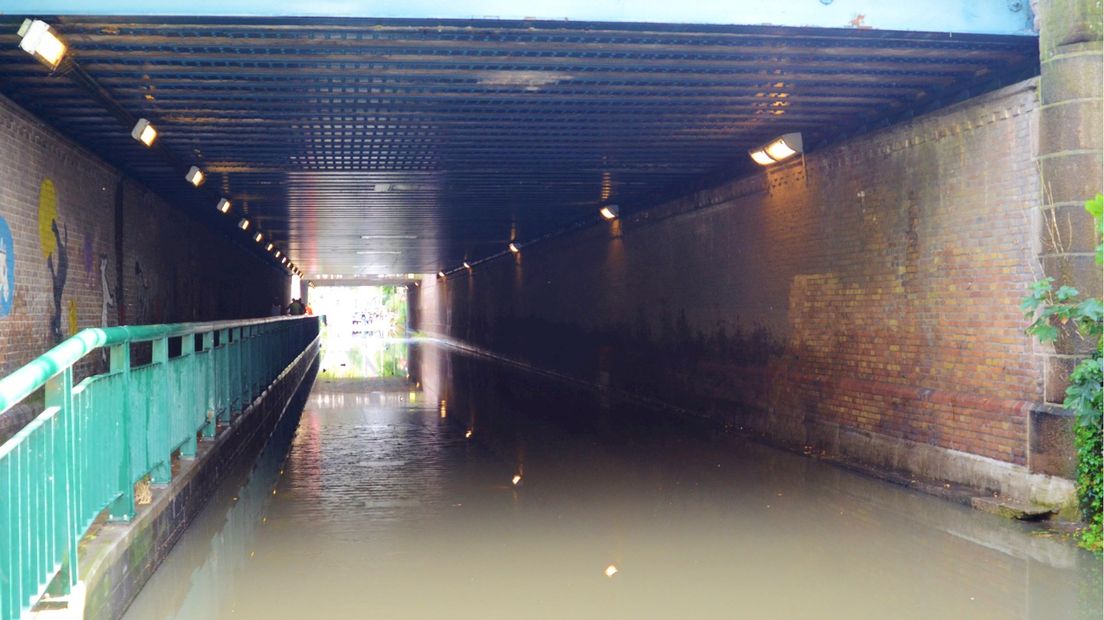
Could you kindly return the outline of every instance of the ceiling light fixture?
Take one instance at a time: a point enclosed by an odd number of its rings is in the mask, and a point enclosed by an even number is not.
[[[600,213],[603,218],[607,220],[611,220],[616,219],[619,215],[619,209],[618,205],[607,205],[600,208]]]
[[[238,227],[242,230],[246,230],[249,228],[250,224],[249,220],[246,218],[241,218],[238,224]]]
[[[799,132],[785,134],[760,147],[749,151],[750,157],[758,164],[765,166],[785,160],[799,153],[804,154],[802,136]]]
[[[509,243],[508,248],[511,252],[516,254],[520,252],[520,247],[516,242],[513,242]]]
[[[47,23],[40,20],[25,19],[19,29],[17,35],[21,37],[19,47],[42,62],[52,70],[56,69],[61,62],[67,49],[67,45],[58,37],[56,32]]]
[[[216,207],[218,211],[224,214],[228,213],[232,206],[230,201],[225,198],[221,198],[217,204]]]
[[[273,250],[274,246],[274,244],[270,242],[265,246],[265,250],[270,252]]]
[[[442,279],[446,277],[446,276],[445,272],[441,271],[440,270],[437,274],[437,277]]]
[[[472,267],[468,262],[464,261],[462,264],[463,268],[470,270],[472,269]]]
[[[132,138],[142,143],[150,148],[158,136],[157,130],[152,126],[148,120],[144,118],[140,118],[133,127],[132,132]]]
[[[197,166],[191,166],[185,177],[187,181],[197,188],[205,181],[205,175]]]
[[[254,234],[253,238],[255,242],[260,243],[263,241],[264,236],[262,232],[258,231]]]

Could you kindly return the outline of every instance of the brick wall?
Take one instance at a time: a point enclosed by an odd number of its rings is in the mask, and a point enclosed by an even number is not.
[[[814,441],[813,427],[826,426],[966,452],[1017,465],[1027,463],[1029,411],[1043,398],[1041,360],[1024,331],[1018,301],[1039,273],[1031,219],[1040,191],[1034,159],[1035,85],[1034,79],[808,155],[806,165],[789,163],[604,224],[525,248],[520,255],[476,265],[472,272],[425,284],[417,297],[419,328],[440,332],[508,354],[674,402],[731,425],[746,426],[794,446]]]
[[[273,295],[286,296],[288,280],[282,273],[173,208],[146,188],[64,138],[7,99],[0,97],[0,214],[10,231],[15,274],[6,297],[0,281],[0,297],[11,300],[7,314],[0,313],[0,376],[8,373],[80,329],[93,326],[225,319],[267,315]],[[116,257],[116,200],[122,200],[122,265]],[[124,274],[119,300],[119,273]],[[105,307],[104,281],[110,303]],[[64,264],[64,283],[59,277]],[[56,235],[50,226],[56,221]]]

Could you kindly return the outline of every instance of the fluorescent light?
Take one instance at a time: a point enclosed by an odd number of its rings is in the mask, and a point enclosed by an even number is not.
[[[280,250],[276,250],[273,257],[280,258],[281,254],[281,252]]]
[[[197,188],[205,181],[205,175],[197,166],[191,166],[185,177],[187,181]]]
[[[250,224],[249,220],[246,218],[241,218],[238,224],[238,227],[243,230],[247,230],[249,228]]]
[[[65,54],[67,46],[57,35],[55,31],[46,23],[40,20],[25,19],[19,29],[18,34],[21,38],[19,47],[37,58],[52,70],[57,68]]]
[[[265,246],[265,250],[270,252],[273,250],[274,246],[274,244],[270,242]]]
[[[445,278],[446,276],[446,275],[443,271],[439,271],[437,274],[437,277],[440,278]]]
[[[254,234],[253,238],[255,242],[260,243],[261,243],[264,237],[263,233],[259,231],[258,231]]]
[[[232,206],[230,201],[225,198],[221,198],[216,206],[217,210],[224,214],[229,212]]]
[[[603,218],[607,220],[612,220],[618,217],[619,213],[619,207],[616,205],[606,205],[600,209],[600,213]]]
[[[783,135],[771,141],[765,145],[749,151],[749,156],[757,163],[764,166],[784,160],[796,154],[803,152],[803,146],[802,135],[798,132],[791,132]]]
[[[519,253],[520,251],[520,247],[516,242],[513,242],[509,243],[508,248],[512,253]]]
[[[153,127],[147,119],[141,117],[137,122],[132,130],[132,138],[142,143],[148,147],[152,145],[156,139],[158,134],[157,130]]]
[[[764,166],[769,165],[776,162],[763,150],[761,149],[757,149],[749,152],[750,157],[757,163]]]
[[[522,480],[522,479],[521,475],[517,474],[515,474],[512,478],[512,484],[515,486],[519,485]]]
[[[467,262],[465,260],[462,264],[463,267],[470,270],[472,268],[470,264]]]

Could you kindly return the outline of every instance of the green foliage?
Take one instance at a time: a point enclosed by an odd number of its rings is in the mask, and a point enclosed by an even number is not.
[[[1104,448],[1102,444],[1102,418],[1104,413],[1102,358],[1104,347],[1104,329],[1101,324],[1104,307],[1100,298],[1082,298],[1079,290],[1065,285],[1055,288],[1053,277],[1033,283],[1030,294],[1022,300],[1021,308],[1031,323],[1026,331],[1044,342],[1054,342],[1064,333],[1096,342],[1095,353],[1077,365],[1071,375],[1063,406],[1076,414],[1075,442],[1078,455],[1078,495],[1083,517],[1088,524],[1082,533],[1082,546],[1098,552],[1104,550]],[[1104,195],[1099,194],[1085,204],[1086,211],[1093,217],[1098,237],[1104,236]],[[1096,251],[1096,264],[1104,264],[1104,244],[1098,244]]]

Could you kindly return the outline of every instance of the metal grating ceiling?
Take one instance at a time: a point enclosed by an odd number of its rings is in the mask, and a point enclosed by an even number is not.
[[[722,168],[738,173],[750,169],[745,150],[783,132],[802,131],[808,146],[1037,71],[1037,40],[1033,37],[803,28],[502,21],[239,18],[115,18],[38,16],[54,25],[71,46],[72,56],[128,113],[150,119],[161,133],[160,141],[180,162],[199,165],[211,174],[208,186],[229,196],[310,276],[432,272],[501,252],[509,239],[529,240],[590,217],[602,200],[631,204]],[[71,137],[131,173],[181,207],[234,232],[174,169],[142,148],[104,107],[65,76],[55,76],[16,47],[19,17],[0,17],[0,91]]]

